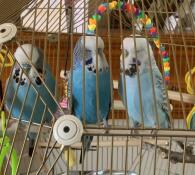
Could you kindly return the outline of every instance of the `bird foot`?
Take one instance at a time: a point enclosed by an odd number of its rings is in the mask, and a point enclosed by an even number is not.
[[[108,121],[105,119],[103,119],[103,126],[105,129],[105,133],[108,133],[109,125],[108,126]]]

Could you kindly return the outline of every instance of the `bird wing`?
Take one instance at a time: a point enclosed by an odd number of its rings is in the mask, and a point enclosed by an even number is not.
[[[157,95],[156,96],[158,108],[159,106],[162,110],[162,111],[166,113],[168,117],[168,121],[170,116],[169,110],[167,98],[167,95],[165,87],[163,83],[163,79],[161,74],[158,68],[154,68],[153,71],[154,78],[155,82],[155,91]]]

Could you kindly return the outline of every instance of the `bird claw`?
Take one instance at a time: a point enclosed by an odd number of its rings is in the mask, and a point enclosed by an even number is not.
[[[108,121],[105,119],[103,119],[103,124],[105,128],[108,128]]]
[[[105,119],[103,119],[103,126],[105,129],[105,133],[108,133],[108,127],[109,129],[108,121]]]

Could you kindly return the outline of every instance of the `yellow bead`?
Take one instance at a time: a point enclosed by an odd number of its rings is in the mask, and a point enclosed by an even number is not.
[[[94,31],[96,29],[96,25],[94,24],[90,24],[92,25],[88,25],[88,29],[91,31]]]
[[[151,23],[151,19],[149,18],[148,17],[146,21],[146,25],[152,24]]]
[[[145,17],[142,19],[139,20],[144,24],[146,24],[147,19],[148,21],[148,16],[146,14]]]
[[[112,10],[116,8],[117,2],[116,1],[112,1],[114,2],[109,3],[109,9]]]
[[[112,3],[116,6],[117,5],[117,1],[113,1]]]
[[[170,67],[164,67],[164,71],[170,71]]]

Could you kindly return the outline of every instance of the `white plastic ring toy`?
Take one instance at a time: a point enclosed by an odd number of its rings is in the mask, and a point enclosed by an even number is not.
[[[53,130],[53,133],[54,137],[58,143],[63,145],[65,146],[69,146],[75,143],[80,142],[82,134],[83,134],[83,126],[80,120],[74,116],[72,115],[64,115],[60,117],[59,118],[56,122],[55,122]]]
[[[3,23],[5,24],[1,24],[0,27],[0,44],[2,44],[11,40],[16,36],[17,30],[16,26],[14,24],[10,23]]]

